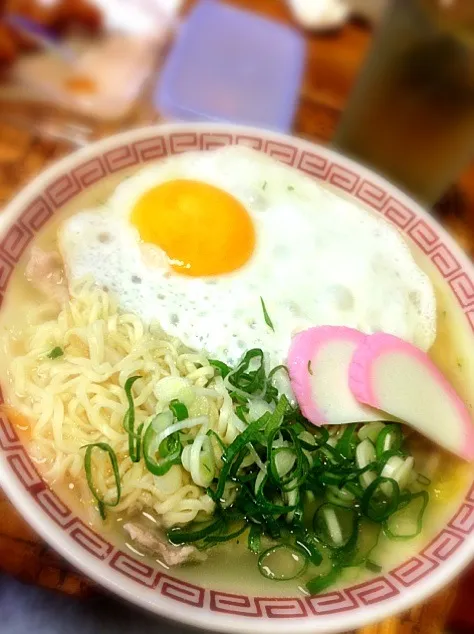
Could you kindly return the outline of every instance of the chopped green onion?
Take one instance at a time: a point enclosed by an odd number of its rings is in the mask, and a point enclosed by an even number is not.
[[[295,546],[303,550],[311,563],[314,565],[319,566],[321,563],[323,558],[320,552],[312,542],[308,539],[301,538],[297,538],[295,542]]]
[[[318,427],[312,429],[310,433],[313,438],[314,444],[300,438],[301,443],[303,448],[308,450],[313,451],[324,446],[327,442],[329,438],[329,433],[326,427]]]
[[[204,525],[197,523],[195,523],[188,527],[184,528],[172,528],[167,533],[167,537],[172,544],[178,545],[188,543],[196,542],[208,537],[217,532],[218,533],[225,525],[224,519],[221,517],[217,517],[219,518]],[[198,524],[199,528],[193,530]]]
[[[266,423],[265,431],[267,435],[269,435],[281,426],[282,423],[289,404],[287,397],[283,394],[282,394],[273,413],[269,415],[268,419]]]
[[[385,466],[391,458],[395,456],[400,457],[404,455],[402,451],[398,449],[399,450],[393,449],[395,450],[388,450],[383,452],[378,458],[378,463],[379,471],[382,472]]]
[[[365,567],[372,572],[378,573],[379,572],[382,570],[382,566],[381,566],[370,560],[367,560],[365,563]]]
[[[269,459],[269,475],[273,482],[279,486],[283,492],[287,492],[297,488],[301,485],[305,478],[308,470],[308,461],[302,449],[295,432],[290,426],[283,431],[276,427],[268,433],[267,450],[267,455]],[[275,439],[277,435],[288,435],[290,445],[281,447],[275,447]],[[286,473],[282,471],[285,463],[289,467]],[[277,460],[283,456],[283,460]]]
[[[267,386],[267,381],[264,363],[264,355],[261,349],[256,348],[247,351],[241,360],[238,366],[227,375],[225,379],[225,383],[229,388],[231,392],[233,392],[247,400],[251,395],[260,396],[264,396]],[[251,369],[252,365],[257,367]]]
[[[54,347],[48,354],[47,357],[54,360],[55,359],[59,357],[64,355],[64,351],[61,347],[57,346],[58,347]]]
[[[288,376],[289,374],[288,369],[286,365],[281,364],[277,366],[276,366],[269,372],[268,377],[269,380],[272,379],[275,374],[280,371],[284,371],[287,375]]]
[[[264,301],[262,297],[260,297],[261,304],[265,322],[273,331],[275,331],[274,326],[266,308]]]
[[[353,424],[347,426],[341,437],[338,441],[336,445],[336,449],[345,459],[350,460],[354,457],[356,444],[356,429],[357,425]]]
[[[380,432],[385,426],[384,422],[375,421],[362,425],[358,432],[359,440],[364,440],[367,438],[375,445],[376,440]]]
[[[325,503],[318,507],[313,518],[313,530],[316,537],[320,542],[332,548],[341,548],[347,545],[358,529],[356,510],[350,508],[346,508],[329,503]]]
[[[377,458],[379,458],[387,451],[396,451],[400,449],[403,440],[403,436],[401,430],[400,425],[396,424],[386,424],[377,437],[375,447],[376,445],[376,450]]]
[[[231,469],[233,462],[242,451],[245,450],[247,443],[252,441],[253,437],[265,426],[270,415],[268,413],[263,415],[260,419],[250,424],[245,431],[240,434],[236,438],[228,447],[222,458],[224,464],[219,477],[216,491],[214,493],[214,497],[215,501],[220,500],[224,491],[225,483]]]
[[[305,418],[297,405],[291,404],[272,379],[278,371],[289,372],[285,365],[277,366],[267,373],[264,353],[259,347],[247,351],[233,368],[218,360],[209,361],[231,396],[236,426],[240,432],[229,445],[221,433],[208,428],[213,420],[206,416],[190,418],[184,394],[170,401],[168,408],[135,430],[135,412],[132,388],[138,376],[130,377],[125,384],[128,407],[123,424],[128,436],[131,461],[140,461],[142,449],[146,468],[156,476],[163,476],[175,465],[184,465],[191,478],[215,502],[215,515],[206,523],[197,520],[187,526],[168,530],[168,540],[174,544],[193,544],[199,549],[207,549],[238,538],[248,530],[247,547],[257,556],[260,573],[270,579],[283,581],[302,576],[311,564],[323,573],[310,579],[306,586],[313,595],[335,583],[347,570],[362,566],[374,572],[381,570],[371,557],[382,532],[390,539],[409,539],[419,534],[429,497],[426,491],[416,492],[430,481],[421,475],[414,484],[414,460],[405,449],[401,424],[380,422],[348,424],[338,428],[314,427]],[[89,486],[104,518],[106,506],[115,506],[120,498],[120,478],[115,455],[107,443],[97,443],[86,450],[85,465]],[[91,465],[92,447],[107,451],[114,471],[117,494],[109,504],[94,486]],[[274,328],[263,301],[260,297],[266,324]],[[267,539],[273,540],[273,546],[265,551]],[[212,388],[215,377],[205,387]],[[310,360],[307,372],[313,374]]]
[[[431,485],[431,480],[423,474],[419,473],[417,477],[417,482],[424,486],[428,486]]]
[[[261,543],[262,527],[256,524],[252,524],[249,532],[248,539],[248,548],[252,553],[257,554],[260,552],[261,547]]]
[[[358,566],[362,565],[368,560],[378,544],[382,529],[380,523],[373,522],[364,518],[360,518],[358,524],[358,532],[356,540],[352,545],[351,551],[346,553],[348,562],[353,566]]]
[[[339,578],[341,573],[340,568],[334,567],[331,571],[326,574],[317,576],[310,580],[306,585],[307,590],[311,595],[315,595],[321,592],[334,584]]]
[[[163,440],[158,448],[155,442],[159,432],[153,427],[153,423],[149,423],[143,438],[143,455],[147,469],[153,474],[157,476],[165,475],[171,468],[175,464],[179,464],[181,461],[182,445],[179,439],[179,432],[174,433]],[[157,461],[157,453],[160,457]]]
[[[189,417],[187,406],[183,403],[176,399],[174,399],[170,402],[169,407],[175,417],[179,421],[183,421]]]
[[[214,543],[214,544],[223,543],[235,539],[247,530],[248,530],[248,524],[244,521],[239,528],[225,534],[209,535],[204,538],[204,540],[207,544]]]
[[[258,563],[259,571],[265,577],[277,581],[287,581],[298,577],[302,575],[308,566],[308,561],[305,553],[301,550],[285,544],[280,544],[265,551],[259,556]]]
[[[266,513],[277,514],[282,514],[291,512],[296,508],[296,504],[285,504],[272,501],[270,497],[266,492],[269,484],[269,477],[265,475],[263,478],[256,494],[256,500],[264,510]]]
[[[209,359],[209,364],[216,369],[222,378],[224,378],[228,375],[232,368],[223,362],[217,360],[211,359]]]
[[[136,380],[142,377],[138,376],[132,376],[127,379],[124,388],[128,404],[128,408],[125,414],[123,422],[123,426],[128,435],[129,452],[130,460],[133,462],[139,462],[141,455],[141,437],[144,424],[140,424],[136,431],[134,430],[135,418],[135,410],[132,392],[132,387]]]
[[[91,492],[98,504],[98,508],[101,518],[105,519],[106,515],[105,510],[106,507],[114,507],[119,504],[121,496],[121,484],[118,464],[116,455],[110,445],[102,442],[82,446],[86,448],[84,460],[84,466],[88,485]],[[114,501],[110,502],[106,501],[101,493],[95,488],[92,472],[92,453],[94,449],[98,449],[107,453],[109,457],[114,476],[116,489],[116,496]]]
[[[364,494],[361,500],[361,509],[366,516],[373,521],[378,522],[382,522],[387,519],[399,507],[400,492],[399,485],[394,479],[380,476],[369,485]],[[386,495],[384,484],[392,490]]]
[[[242,422],[247,423],[247,417],[249,410],[248,411],[248,406],[240,404],[236,406],[235,411],[235,412],[238,417]]]
[[[224,444],[222,440],[217,433],[213,430],[208,430],[207,432],[207,436],[214,439],[224,454],[225,450],[226,452],[226,447]]]
[[[400,504],[398,509],[384,522],[383,529],[386,536],[393,540],[407,540],[418,536],[422,530],[423,522],[423,518],[429,499],[429,495],[425,490],[420,492],[411,494],[406,494],[400,497]]]
[[[363,566],[377,573],[380,567],[370,558],[383,531],[390,539],[404,539],[419,534],[428,493],[415,494],[410,489],[413,459],[403,448],[403,436],[400,424],[377,422],[361,425],[357,422],[337,429],[310,425],[297,406],[291,405],[272,380],[277,371],[289,372],[286,366],[277,366],[267,373],[263,351],[255,348],[246,352],[234,369],[217,360],[209,360],[216,374],[221,376],[232,400],[234,414],[240,419],[239,429],[243,429],[227,447],[218,433],[207,429],[209,422],[206,417],[190,418],[186,405],[176,398],[170,402],[169,409],[155,417],[146,429],[143,439],[143,452],[146,466],[154,475],[163,475],[175,464],[185,464],[194,482],[205,490],[216,505],[215,517],[206,524],[196,521],[186,527],[170,529],[167,536],[173,544],[194,543],[199,550],[209,548],[237,538],[248,530],[247,547],[258,556],[258,569],[267,578],[284,581],[301,576],[309,565],[324,566],[324,573],[312,578],[307,585],[309,592],[317,593],[336,582],[346,569]],[[134,416],[130,384],[127,394],[129,404],[125,426],[136,445],[140,442],[133,430]],[[415,516],[408,531],[399,529],[399,519],[406,515]],[[260,297],[266,324],[273,329],[264,301]],[[262,539],[272,539],[276,544],[262,552]],[[182,430],[201,425],[202,431],[189,435]],[[310,361],[307,372],[313,373]],[[316,506],[312,521],[309,515]]]

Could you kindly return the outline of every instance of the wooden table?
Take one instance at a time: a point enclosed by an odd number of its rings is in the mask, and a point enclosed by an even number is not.
[[[328,142],[331,138],[338,120],[370,42],[371,33],[367,26],[353,23],[334,34],[322,35],[308,35],[308,60],[295,127],[295,133],[320,142]],[[72,569],[34,534],[0,491],[0,565],[2,569],[25,581],[84,597],[99,590]],[[0,105],[0,207],[18,189],[46,164],[69,151],[71,147],[67,142],[44,138],[23,128],[21,124],[3,119]],[[457,588],[452,586],[438,597],[400,618],[390,619],[379,625],[362,629],[363,634],[440,634]],[[458,185],[437,209],[443,220],[468,251],[474,253],[474,166],[460,178]],[[293,21],[283,0],[234,0],[234,3],[289,23]],[[49,109],[34,107],[34,117],[38,128],[42,117],[49,118]],[[122,123],[121,127],[149,120],[149,112],[144,118],[142,110],[140,115]],[[98,126],[93,131],[93,136],[102,136],[114,130],[114,126]],[[31,107],[26,107],[24,114],[31,113]]]

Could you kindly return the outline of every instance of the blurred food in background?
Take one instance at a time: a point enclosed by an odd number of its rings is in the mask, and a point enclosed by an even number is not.
[[[372,23],[378,22],[387,6],[389,0],[287,0],[294,17],[303,27],[314,30],[321,31],[332,30],[340,27],[352,17],[362,18]]]
[[[182,0],[72,0],[5,0],[0,17],[2,40],[0,56],[0,66],[3,70],[0,98],[7,99],[37,100],[71,112],[102,120],[117,120],[126,116],[156,71],[162,51],[172,30]]]
[[[17,191],[50,163],[86,144],[132,126],[143,125],[157,120],[157,114],[148,93],[154,88],[165,51],[173,31],[182,0],[0,0],[0,208]]]
[[[39,0],[5,0],[0,6],[0,64],[4,69],[12,65],[22,52],[31,51],[37,49],[39,45],[32,37],[7,23],[5,19],[6,15],[17,15],[26,18],[58,35],[64,35],[73,30],[82,30],[89,34],[97,34],[102,28],[102,14],[99,8],[88,0],[59,0],[55,2],[47,2]]]

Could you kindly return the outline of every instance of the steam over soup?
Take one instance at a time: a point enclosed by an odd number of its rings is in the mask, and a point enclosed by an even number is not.
[[[471,410],[474,368],[466,353],[467,329],[448,289],[428,263],[416,260],[395,228],[298,173],[250,150],[226,148],[212,152],[183,154],[142,169],[120,183],[109,182],[86,193],[41,234],[14,275],[0,316],[6,361],[1,371],[7,411],[44,478],[95,530],[126,544],[137,557],[150,557],[187,580],[236,591],[243,579],[252,592],[274,594],[315,593],[392,567],[431,538],[450,517],[472,478],[472,465],[453,454],[466,455],[461,446],[448,453],[410,427],[416,423],[361,404],[354,419],[338,404],[337,371],[327,375],[329,400],[338,424],[304,418],[309,409],[286,366],[294,335],[310,328],[337,326],[359,331],[361,341],[373,333],[385,332],[427,353]],[[313,377],[326,370],[310,359],[303,370]]]

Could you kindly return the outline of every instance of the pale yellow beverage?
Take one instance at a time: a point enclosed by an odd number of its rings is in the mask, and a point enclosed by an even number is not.
[[[458,175],[474,156],[474,2],[470,0],[397,0],[392,3],[376,36],[364,68],[358,80],[335,137],[334,144],[344,152],[378,170],[424,203],[433,205],[455,180]]]

